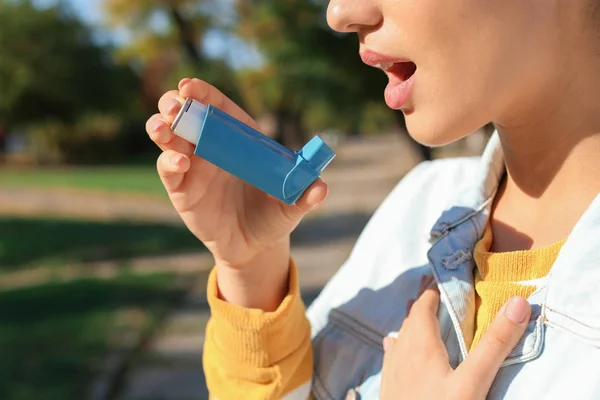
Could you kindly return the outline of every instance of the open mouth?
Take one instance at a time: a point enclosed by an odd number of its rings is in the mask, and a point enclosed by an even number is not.
[[[360,54],[362,60],[366,64],[384,71],[389,78],[389,82],[384,93],[386,102],[389,107],[396,110],[400,109],[407,110],[406,106],[411,97],[412,89],[415,80],[413,77],[417,70],[417,65],[408,59],[395,56],[388,56],[380,54],[368,49],[364,49]]]
[[[417,69],[416,63],[410,62],[387,63],[378,65],[383,71],[391,74],[397,77],[402,81],[407,81],[413,76]]]

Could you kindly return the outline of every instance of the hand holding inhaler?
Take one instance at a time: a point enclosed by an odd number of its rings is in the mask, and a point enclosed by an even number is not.
[[[205,245],[215,258],[221,296],[232,303],[247,307],[269,310],[276,308],[286,292],[290,256],[289,249],[289,235],[305,215],[323,201],[327,194],[327,186],[319,177],[321,170],[333,159],[334,153],[318,139],[313,139],[301,152],[295,153],[283,148],[257,132],[258,126],[252,118],[214,87],[200,80],[184,79],[179,83],[179,90],[167,92],[159,101],[160,113],[151,117],[146,126],[151,138],[163,151],[158,160],[158,172],[175,208],[190,231]],[[269,170],[268,159],[282,161]],[[291,169],[284,172],[282,165]],[[179,135],[172,130],[172,126],[178,131]],[[197,139],[197,145],[191,143]]]

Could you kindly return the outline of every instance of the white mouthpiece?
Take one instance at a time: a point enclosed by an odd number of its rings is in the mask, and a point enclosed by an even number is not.
[[[208,107],[197,101],[190,98],[188,98],[180,111],[171,127],[175,134],[195,145],[197,144],[207,111]]]

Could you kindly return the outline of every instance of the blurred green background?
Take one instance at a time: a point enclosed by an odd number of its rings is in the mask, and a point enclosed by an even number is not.
[[[406,133],[402,114],[387,109],[383,101],[385,75],[360,63],[356,36],[334,34],[325,23],[326,0],[0,0],[0,400],[76,399],[207,399],[201,364],[203,332],[208,317],[204,285],[213,262],[201,244],[186,229],[170,205],[154,168],[158,151],[145,133],[145,120],[156,112],[158,98],[185,77],[199,77],[217,86],[258,120],[265,134],[294,150],[318,133],[340,153],[328,171],[332,197],[314,217],[303,223],[293,237],[295,253],[306,269],[304,285],[308,303],[340,265],[373,210],[403,174],[420,161],[431,158],[479,153],[483,140],[461,143],[433,152],[413,142]]]

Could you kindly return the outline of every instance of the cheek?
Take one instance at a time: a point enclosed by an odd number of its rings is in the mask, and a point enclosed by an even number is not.
[[[507,92],[513,90],[517,69],[510,60],[516,57],[513,40],[515,35],[500,34],[502,25],[489,22],[484,26],[473,24],[470,16],[462,18],[449,10],[446,17],[438,16],[435,20],[429,19],[427,24],[436,24],[444,30],[413,26],[416,32],[421,32],[421,36],[427,38],[423,42],[423,46],[414,50],[418,61],[418,66],[412,100],[412,113],[406,117],[409,130],[416,140],[432,146],[444,145],[462,138],[494,119],[502,108],[499,99],[507,97]],[[482,19],[487,16],[476,14]]]
[[[472,118],[474,114],[482,114],[477,108],[482,98],[486,96],[488,83],[485,70],[490,63],[486,58],[485,45],[472,38],[481,28],[471,20],[477,16],[470,10],[464,10],[467,0],[448,0],[443,2],[431,0],[407,1],[404,16],[398,22],[402,36],[401,46],[418,64],[409,112],[406,119],[408,129],[416,140],[431,146],[443,145],[458,139],[486,123],[485,119]],[[477,59],[476,54],[482,54],[481,59]]]
[[[470,73],[468,79],[459,71],[450,67],[445,68],[441,60],[437,65],[438,67],[429,69],[423,68],[416,77],[411,108],[406,118],[408,130],[417,141],[430,146],[441,146],[460,139],[490,121],[492,117],[489,101],[491,94],[485,77],[478,78],[472,75],[477,72]]]
[[[518,92],[523,92],[524,66],[534,62],[535,48],[523,38],[530,38],[535,27],[534,8],[536,1],[508,0],[382,0],[384,4],[402,5],[402,13],[395,14],[394,20],[399,32],[399,48],[416,61],[418,66],[412,98],[411,111],[406,119],[408,129],[417,141],[433,146],[443,145],[459,139],[498,117]]]

